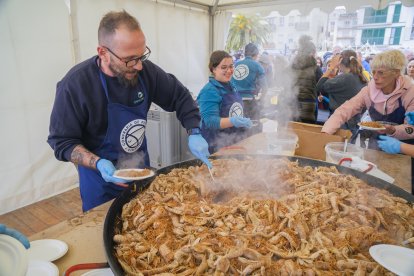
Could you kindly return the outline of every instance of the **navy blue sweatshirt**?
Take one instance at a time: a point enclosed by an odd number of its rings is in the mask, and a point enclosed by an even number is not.
[[[55,100],[50,120],[49,133],[47,141],[52,148],[57,159],[63,161],[70,161],[71,154],[75,146],[81,144],[92,152],[100,146],[105,136],[107,129],[107,99],[99,77],[98,57],[95,56],[73,67],[57,85]],[[151,103],[153,102],[165,110],[171,112],[175,111],[183,127],[187,129],[199,127],[200,123],[200,116],[198,107],[187,89],[172,75],[166,72],[150,61],[143,61],[143,70],[138,74],[145,84],[149,99],[146,109],[148,111]],[[130,106],[137,106],[141,103],[137,99],[137,87],[126,88],[119,83],[116,77],[105,76],[108,87],[109,97],[112,102]]]

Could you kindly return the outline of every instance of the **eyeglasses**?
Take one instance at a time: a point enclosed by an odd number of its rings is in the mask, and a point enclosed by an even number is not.
[[[388,71],[389,72],[393,70],[372,70],[372,74],[373,76],[376,75],[379,77],[384,77]]]
[[[220,67],[220,69],[227,72],[229,70],[233,70],[234,68],[234,64],[232,64],[228,66],[224,65]]]
[[[140,60],[142,62],[148,59],[151,53],[151,52],[150,48],[146,46],[146,50],[144,54],[142,56],[130,59],[126,61],[122,58],[121,58],[117,55],[111,50],[108,47],[104,46],[102,46],[106,49],[117,58],[121,61],[125,63],[126,67],[131,67],[135,66]]]

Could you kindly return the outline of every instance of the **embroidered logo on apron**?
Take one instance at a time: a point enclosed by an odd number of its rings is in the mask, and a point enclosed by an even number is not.
[[[239,64],[235,69],[233,75],[234,79],[238,80],[242,80],[246,78],[249,74],[249,70],[248,66],[244,64]]]
[[[243,117],[243,109],[241,103],[237,102],[234,102],[231,106],[229,110],[229,117],[237,117],[235,116]]]
[[[122,147],[125,152],[130,153],[134,152],[138,150],[142,144],[145,137],[145,134],[146,120],[138,119],[131,121],[125,125],[125,126],[122,130],[120,136],[120,143]]]
[[[137,98],[138,99],[134,100],[134,104],[137,104],[143,101],[144,99],[144,93],[140,91],[138,91],[137,94]]]

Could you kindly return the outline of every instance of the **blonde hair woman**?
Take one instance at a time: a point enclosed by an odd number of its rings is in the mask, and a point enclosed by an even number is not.
[[[408,63],[406,69],[406,73],[414,82],[414,58],[412,58]]]
[[[366,87],[362,88],[358,94],[340,106],[324,125],[321,132],[332,134],[338,129],[347,121],[354,116],[368,109],[372,121],[385,121],[390,123],[385,125],[386,130],[376,131],[360,131],[363,139],[369,138],[369,148],[378,148],[377,143],[378,134],[384,134],[402,140],[414,138],[414,130],[412,125],[410,125],[404,120],[406,112],[414,111],[414,85],[408,76],[403,75],[406,64],[406,59],[402,52],[398,50],[389,50],[376,55],[371,63],[372,73],[373,77]]]

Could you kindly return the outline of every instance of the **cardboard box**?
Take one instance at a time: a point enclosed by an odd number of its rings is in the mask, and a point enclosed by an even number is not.
[[[325,133],[321,133],[322,126],[318,125],[295,122],[289,122],[288,127],[294,131],[298,136],[298,147],[295,152],[295,155],[309,158],[321,160],[325,161],[325,145],[330,142],[343,142],[351,137],[352,133],[348,130],[339,129],[334,135],[327,134]]]

